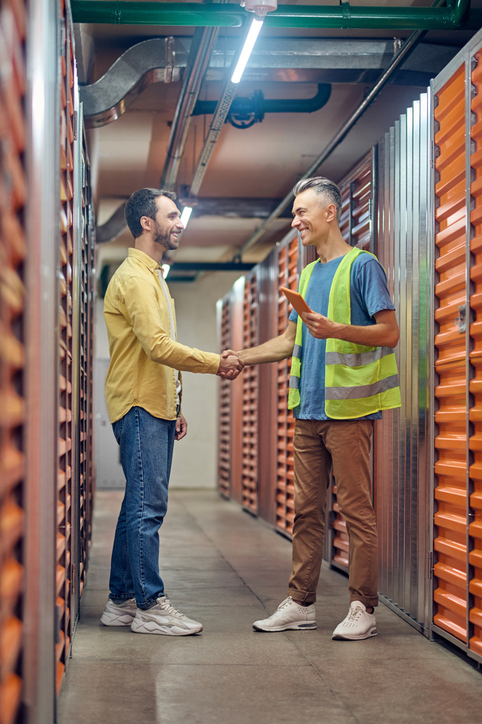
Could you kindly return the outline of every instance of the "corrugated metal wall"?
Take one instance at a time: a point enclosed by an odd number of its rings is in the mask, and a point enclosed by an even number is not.
[[[73,624],[72,607],[73,589],[72,570],[76,563],[73,549],[75,537],[74,533],[73,500],[75,493],[75,479],[72,473],[74,459],[76,455],[73,423],[74,343],[72,321],[73,314],[74,222],[74,139],[76,128],[74,128],[74,76],[72,38],[72,27],[67,23],[65,4],[61,2],[61,22],[66,31],[62,34],[59,48],[61,65],[60,91],[60,207],[59,211],[60,227],[58,274],[59,284],[59,307],[58,311],[59,331],[58,424],[58,488],[57,511],[57,542],[56,603],[59,628],[56,646],[56,687],[59,691],[69,654]]]
[[[474,399],[474,403],[471,413],[471,421],[474,426],[474,433],[471,443],[474,458],[471,470],[471,476],[473,483],[469,502],[473,516],[469,528],[471,543],[468,560],[472,575],[469,592],[472,597],[469,615],[469,623],[471,627],[469,645],[472,650],[482,657],[482,414],[482,384],[482,329],[482,206],[482,49],[479,41],[471,58],[471,81],[473,89],[471,100],[472,121],[471,134],[471,192],[472,206],[470,218],[473,234],[471,249],[475,262],[471,277],[474,288],[471,300],[471,309],[475,318],[470,331],[475,344],[471,356],[471,362],[474,368],[474,378],[471,388]]]
[[[33,724],[51,724],[55,719],[55,699],[67,664],[86,571],[91,525],[93,473],[92,458],[92,385],[93,225],[87,148],[78,96],[69,2],[40,0],[28,5],[22,0],[0,0],[0,259],[0,635],[0,724],[24,721]]]
[[[0,430],[0,723],[5,724],[15,722],[20,712],[22,693],[22,662],[24,627],[22,604],[23,581],[25,573],[24,547],[25,503],[26,494],[25,473],[25,420],[26,416],[24,367],[25,363],[25,309],[24,262],[26,254],[26,236],[24,222],[27,181],[24,155],[26,143],[26,122],[23,108],[26,89],[26,9],[23,0],[13,4],[4,0],[0,4],[0,61],[2,68],[0,75],[0,146],[2,150],[0,165]]]
[[[258,441],[259,427],[258,422],[259,400],[259,366],[251,366],[243,370],[242,377],[243,394],[242,399],[242,498],[242,506],[256,515],[258,508]],[[258,278],[257,269],[245,277],[243,308],[243,348],[257,346],[259,338]]]
[[[427,632],[430,623],[429,598],[429,556],[430,476],[429,472],[430,444],[429,396],[430,382],[429,352],[431,259],[428,235],[431,219],[429,151],[430,147],[429,94],[422,94],[378,144],[378,203],[376,253],[387,273],[390,292],[396,308],[400,331],[397,353],[403,406],[397,410],[385,412],[383,420],[375,424],[374,453],[374,487],[379,536],[379,591],[383,601],[394,607],[414,625]]]
[[[435,290],[436,305],[435,366],[436,377],[434,521],[434,622],[433,631],[457,644],[472,657],[482,661],[482,539],[480,398],[480,313],[481,248],[481,145],[482,105],[480,60],[482,43],[482,31],[471,42],[432,83],[434,102],[434,137],[436,156],[434,172],[436,269]]]
[[[276,480],[274,494],[276,502],[276,512],[275,527],[281,532],[291,534],[293,529],[294,515],[294,468],[293,445],[295,422],[292,411],[287,408],[289,374],[291,363],[290,358],[272,365],[276,377],[277,401],[276,405],[277,411],[276,425],[277,431],[276,456]],[[278,301],[277,305],[278,335],[283,333],[287,326],[290,309],[286,298],[279,288],[283,286],[297,291],[299,275],[299,241],[296,233],[290,233],[284,242],[279,246],[277,256],[273,257],[273,263],[277,263],[277,275],[278,279],[277,292]]]
[[[231,398],[232,386],[229,381],[221,379],[219,383],[218,412],[218,487],[219,493],[229,499],[231,491]],[[230,315],[231,311],[230,298],[228,295],[217,302],[218,347],[220,351],[232,348]]]
[[[374,220],[374,186],[373,182],[375,153],[372,149],[339,184],[342,197],[342,213],[340,219],[340,230],[345,241],[351,245],[372,251]],[[333,566],[348,572],[349,561],[348,557],[349,545],[346,523],[340,512],[336,496],[336,480],[332,480],[328,491],[327,504],[328,525],[327,529],[327,539],[325,545],[325,557]]]

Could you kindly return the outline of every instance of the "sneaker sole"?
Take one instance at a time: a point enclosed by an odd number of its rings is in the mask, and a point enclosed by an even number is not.
[[[309,623],[299,622],[301,623],[294,622],[276,627],[264,627],[253,623],[253,628],[255,631],[266,632],[281,632],[287,630],[314,630],[317,626],[316,622]]]
[[[364,634],[352,635],[348,634],[344,635],[340,634],[333,634],[332,639],[335,640],[364,640],[368,638],[373,637],[377,635],[377,631],[376,628],[371,630]]]
[[[154,622],[146,622],[141,624],[137,624],[135,627],[131,624],[131,630],[135,633],[151,634],[175,636],[182,636],[200,633],[204,629],[201,625],[199,628],[186,630],[180,629],[175,630],[170,627],[164,627],[160,626]]]
[[[103,614],[100,620],[103,625],[113,627],[126,627],[131,625],[133,620],[134,620],[134,616],[127,614],[121,616],[112,614],[109,615]]]

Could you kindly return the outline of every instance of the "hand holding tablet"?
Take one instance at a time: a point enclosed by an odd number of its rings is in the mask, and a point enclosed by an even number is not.
[[[303,298],[299,293],[284,287],[280,287],[280,289],[285,295],[294,308],[300,316],[304,313],[311,313],[312,311],[307,304]]]

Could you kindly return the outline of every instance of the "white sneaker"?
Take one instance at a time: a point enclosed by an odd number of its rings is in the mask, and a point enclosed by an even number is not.
[[[290,596],[279,605],[275,613],[268,618],[263,620],[258,620],[253,623],[253,629],[258,631],[277,632],[287,630],[308,630],[316,628],[315,613],[315,605],[302,606],[297,603]]]
[[[131,626],[133,632],[141,633],[167,635],[177,636],[194,634],[200,632],[203,628],[202,624],[190,619],[175,608],[171,603],[167,596],[162,596],[157,599],[157,603],[148,610],[137,609],[136,614]]]
[[[109,598],[100,620],[103,625],[110,626],[130,626],[136,614],[137,608],[135,598],[131,598],[120,604],[115,604],[113,600]]]
[[[332,636],[333,639],[354,640],[361,640],[378,635],[377,634],[375,613],[368,613],[364,604],[359,601],[353,601],[350,605],[349,611],[347,616],[335,629]]]

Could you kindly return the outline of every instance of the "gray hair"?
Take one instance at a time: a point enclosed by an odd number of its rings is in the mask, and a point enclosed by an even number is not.
[[[309,189],[313,189],[317,195],[323,196],[329,201],[327,202],[334,204],[336,208],[336,218],[339,224],[342,210],[342,196],[339,188],[335,183],[324,177],[314,177],[300,180],[295,186],[292,193],[296,196]]]

